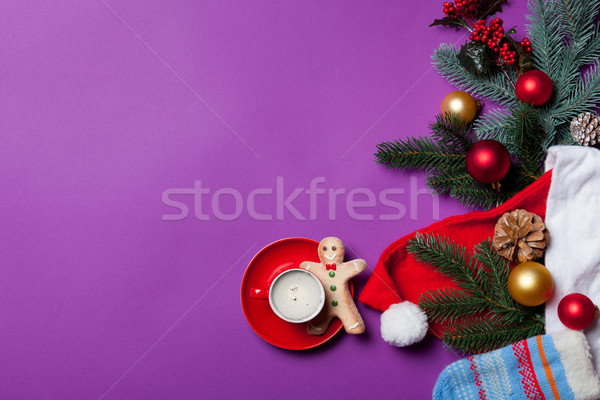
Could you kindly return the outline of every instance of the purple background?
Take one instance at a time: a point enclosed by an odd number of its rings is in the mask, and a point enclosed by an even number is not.
[[[0,76],[0,197],[2,201],[0,239],[0,305],[2,325],[0,332],[0,399],[85,399],[314,398],[429,398],[439,371],[458,358],[434,338],[404,350],[388,346],[379,336],[379,313],[359,304],[369,332],[360,337],[340,334],[324,347],[304,352],[283,351],[261,340],[247,324],[240,305],[239,288],[246,265],[260,248],[280,238],[340,236],[352,250],[347,258],[360,257],[372,268],[387,245],[401,236],[434,221],[431,196],[420,195],[416,210],[409,202],[410,176],[418,177],[419,189],[425,185],[423,175],[387,170],[375,164],[372,155],[378,142],[424,133],[451,86],[430,69],[429,56],[441,41],[462,42],[464,32],[426,26],[442,13],[441,1],[172,1],[39,1],[2,2],[0,13],[2,66]],[[358,211],[375,215],[373,222],[351,219],[339,197],[335,221],[328,218],[328,196],[318,196],[316,220],[309,219],[309,196],[301,195],[293,204],[307,219],[301,222],[286,210],[282,220],[276,218],[276,196],[257,196],[256,210],[274,215],[272,221],[257,221],[248,215],[246,197],[255,188],[275,188],[278,175],[284,178],[286,197],[296,187],[307,188],[313,178],[325,177],[324,189],[370,188],[377,196],[385,188],[404,188],[407,194],[395,198],[406,206],[407,215],[399,221],[381,221],[377,216],[394,212],[381,204]],[[160,200],[167,188],[191,188],[196,180],[211,191],[201,204],[210,221],[195,219],[191,196],[179,198],[191,208],[187,219],[163,222],[163,215],[178,213]],[[244,199],[241,217],[231,221],[220,221],[211,210],[211,195],[220,188],[234,188]],[[507,27],[517,25],[522,38],[526,2],[513,2],[503,15]],[[467,211],[449,199],[441,199],[440,219]],[[224,194],[219,204],[223,213],[234,213],[234,198]],[[355,281],[359,294],[371,270]]]

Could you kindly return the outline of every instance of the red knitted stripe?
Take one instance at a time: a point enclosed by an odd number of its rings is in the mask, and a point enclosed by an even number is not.
[[[527,399],[534,400],[545,400],[545,398],[537,380],[531,360],[528,344],[526,340],[523,340],[512,345],[513,351],[518,360],[518,370],[522,377],[521,381],[524,393],[527,397]]]
[[[480,378],[480,375],[474,362],[474,356],[469,356],[468,360],[470,364],[470,370],[474,373],[475,383],[478,388],[479,399],[482,400],[487,400],[487,399],[484,388],[483,389],[483,384]]]

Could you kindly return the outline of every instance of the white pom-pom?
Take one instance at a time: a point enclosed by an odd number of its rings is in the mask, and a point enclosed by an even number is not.
[[[427,315],[416,304],[406,301],[390,306],[381,316],[381,334],[383,339],[390,344],[400,347],[408,346],[414,343],[421,341],[426,335],[428,328]]]

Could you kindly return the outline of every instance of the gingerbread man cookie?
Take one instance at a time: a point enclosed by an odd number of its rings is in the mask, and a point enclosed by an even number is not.
[[[357,259],[344,263],[345,248],[341,240],[334,237],[327,237],[320,242],[318,252],[321,263],[307,262],[300,263],[300,268],[311,272],[318,277],[324,287],[326,296],[326,303],[320,314],[309,322],[307,332],[313,335],[321,335],[325,333],[332,319],[336,316],[341,320],[346,331],[351,334],[360,334],[364,332],[365,326],[351,295],[349,288],[348,281],[365,270],[367,266],[365,260]]]

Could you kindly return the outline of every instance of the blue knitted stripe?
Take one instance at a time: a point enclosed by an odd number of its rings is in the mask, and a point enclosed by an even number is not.
[[[541,351],[538,347],[538,342],[536,337],[531,338],[526,341],[513,344],[489,353],[467,358],[453,363],[444,369],[434,387],[433,396],[434,400],[479,400],[483,398],[487,400],[528,400],[532,398],[544,398],[548,400],[574,400],[575,396],[568,383],[560,355],[556,349],[551,335],[542,335],[541,340]]]
[[[521,376],[518,371],[518,360],[514,353],[513,346],[514,345],[510,345],[503,348],[496,350],[502,360],[505,367],[508,372],[508,375],[505,384],[512,392],[515,399],[526,399],[526,397],[523,393],[523,390],[521,382]]]
[[[475,384],[475,378],[473,373],[470,369],[470,363],[467,359],[463,359],[452,364],[448,367],[448,371],[451,378],[451,383],[456,389],[455,395],[459,396],[455,400],[479,400],[479,396],[477,388]]]
[[[542,363],[541,357],[538,348],[537,344],[536,337],[533,337],[527,340],[529,347],[532,364],[534,368],[535,374],[541,389],[546,399],[551,400],[560,400],[558,399],[554,399],[554,395],[552,389],[548,380],[546,376],[546,372]],[[543,344],[544,350],[545,355],[547,346]]]
[[[505,399],[510,398],[512,392],[510,386],[506,383],[509,381],[508,372],[504,361],[498,352],[491,352],[489,353],[482,354],[474,359],[477,366],[487,397],[491,399]]]
[[[568,400],[575,399],[575,396],[568,383],[562,362],[560,358],[560,355],[556,349],[553,342],[552,336],[548,335],[542,336],[542,341],[546,358],[550,366],[551,366],[552,374],[558,388],[561,400],[565,399]]]

